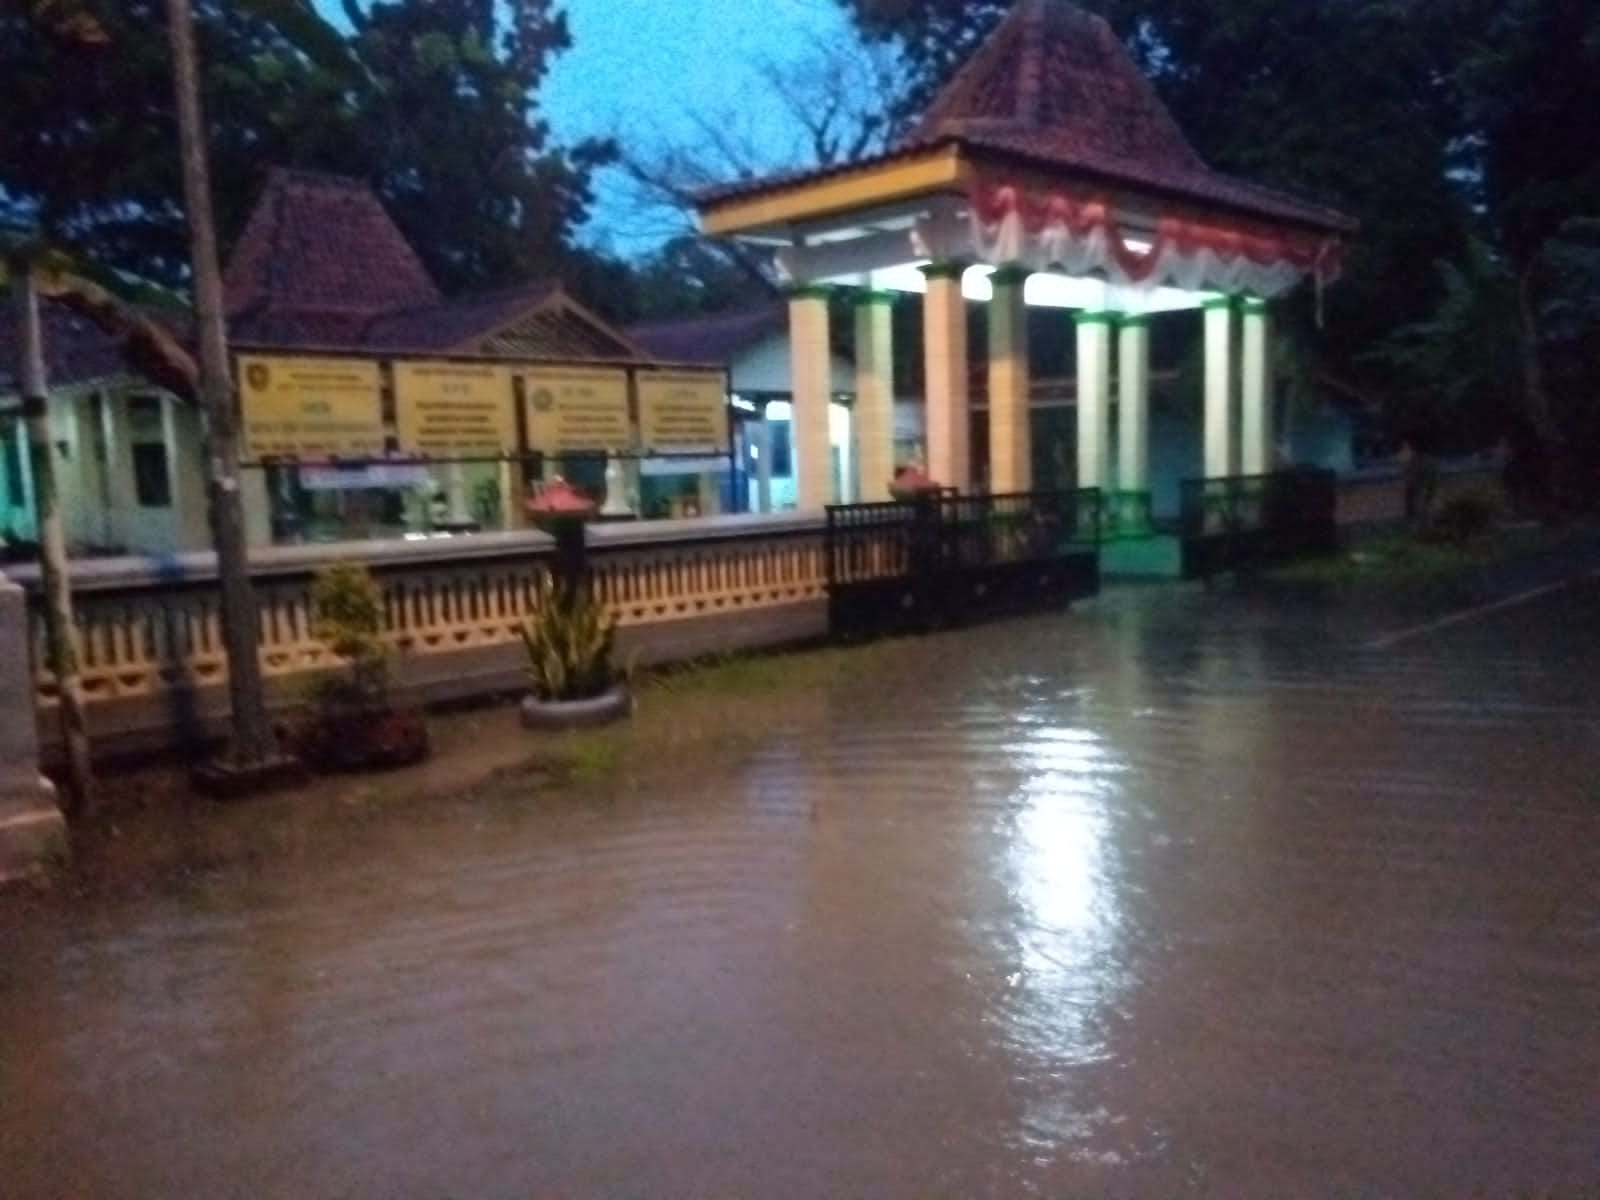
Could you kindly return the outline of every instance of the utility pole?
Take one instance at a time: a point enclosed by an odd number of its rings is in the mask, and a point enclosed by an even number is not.
[[[193,19],[189,0],[166,0],[190,242],[199,352],[199,398],[210,522],[219,578],[222,632],[227,663],[233,739],[223,768],[244,772],[265,768],[281,759],[267,709],[258,652],[259,616],[249,571],[239,487],[238,440],[234,387],[227,348],[222,280],[218,259],[199,93]]]

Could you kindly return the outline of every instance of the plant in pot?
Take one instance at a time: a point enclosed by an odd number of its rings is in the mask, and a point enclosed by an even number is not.
[[[606,723],[627,714],[632,709],[627,671],[618,664],[615,649],[616,619],[601,603],[588,580],[564,581],[547,572],[536,585],[534,612],[521,631],[527,658],[529,693],[521,703],[521,718],[527,728],[576,728]]]
[[[932,497],[938,495],[942,489],[940,484],[929,476],[922,466],[912,463],[902,465],[896,469],[895,473],[889,484],[889,492],[892,498],[901,502]]]
[[[427,756],[430,746],[424,717],[415,707],[397,704],[392,693],[388,649],[382,638],[382,593],[367,568],[353,564],[335,564],[317,570],[310,591],[313,633],[342,662],[340,669],[317,676],[307,687],[305,710],[290,735],[296,752],[308,764],[320,770],[362,770],[409,765]]]

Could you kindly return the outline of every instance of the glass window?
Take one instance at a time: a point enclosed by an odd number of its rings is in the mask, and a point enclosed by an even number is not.
[[[167,451],[164,443],[133,443],[132,452],[136,501],[139,506],[147,508],[166,508],[172,505],[170,472],[168,468]]]

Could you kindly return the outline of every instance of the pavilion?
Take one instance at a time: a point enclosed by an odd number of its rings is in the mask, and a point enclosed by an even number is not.
[[[980,483],[971,455],[966,300],[987,303],[989,462],[982,482],[995,493],[1028,491],[1032,481],[1026,305],[1070,310],[1076,325],[1076,485],[1103,489],[1126,520],[1149,510],[1149,319],[1156,313],[1201,310],[1205,344],[1204,472],[1209,477],[1264,473],[1274,468],[1268,304],[1309,278],[1319,289],[1333,281],[1356,222],[1330,208],[1218,173],[1201,161],[1107,22],[1061,0],[1020,0],[898,145],[870,159],[775,178],[741,181],[708,192],[699,203],[703,231],[770,247],[788,289],[799,507],[815,509],[835,501],[829,463],[829,299],[841,291],[853,297],[856,325],[856,419],[862,500],[886,498],[892,463],[893,344],[889,304],[897,293],[923,294],[927,472],[942,484],[967,490]]]

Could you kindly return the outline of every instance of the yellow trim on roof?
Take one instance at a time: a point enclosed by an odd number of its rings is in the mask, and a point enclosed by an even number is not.
[[[903,199],[960,184],[965,177],[958,148],[950,145],[924,157],[891,161],[819,179],[804,179],[744,198],[734,197],[704,205],[700,215],[702,231],[711,237],[746,232],[799,219],[818,217]]]

